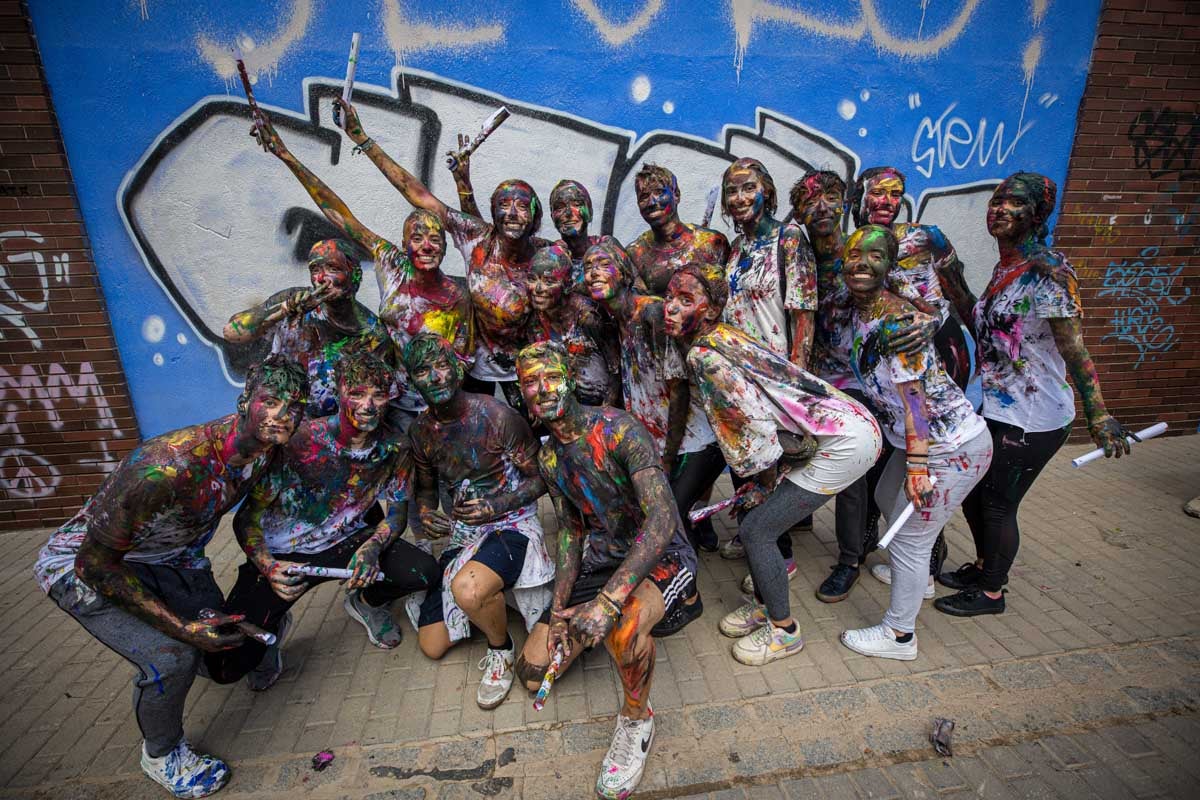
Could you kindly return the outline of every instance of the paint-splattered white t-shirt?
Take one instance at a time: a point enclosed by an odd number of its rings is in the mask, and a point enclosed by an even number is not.
[[[735,239],[725,273],[729,284],[729,298],[723,313],[723,321],[759,340],[776,353],[788,358],[792,323],[789,317],[791,311],[816,311],[818,306],[815,262],[811,246],[799,226],[791,223],[778,226],[768,235],[750,241],[742,234]]]

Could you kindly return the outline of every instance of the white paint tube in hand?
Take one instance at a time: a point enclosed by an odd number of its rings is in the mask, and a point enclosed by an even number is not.
[[[465,148],[447,157],[447,166],[452,170],[456,169],[459,160],[469,156],[511,115],[506,107],[502,106],[490,115],[485,121],[480,131]]]
[[[878,540],[877,547],[881,549],[885,549],[898,532],[913,514],[916,509],[911,501],[902,509],[895,521],[891,523],[884,535]],[[937,483],[931,476],[930,481],[931,485]]]
[[[707,198],[706,209],[701,221],[701,227],[708,227],[712,219],[719,197],[721,189],[721,185],[715,185],[708,193]]]
[[[1159,422],[1153,425],[1135,433],[1136,440],[1130,436],[1127,440],[1132,446],[1137,440],[1143,441],[1159,436],[1166,431],[1168,426],[1165,422]],[[1104,452],[1103,448],[1098,448],[1072,460],[1073,467],[1079,468],[1091,462],[1104,457]]]
[[[297,564],[288,568],[288,574],[339,580],[350,579],[354,573],[354,569],[327,567],[303,564]],[[381,573],[376,579],[376,581],[386,580]]]
[[[710,505],[701,507],[694,507],[688,514],[689,520],[693,525],[708,518],[733,505],[739,497],[735,495]]]
[[[352,96],[361,38],[360,33],[354,32],[352,36],[352,41],[347,66],[345,81],[342,96],[343,103],[349,104]],[[339,127],[344,127],[339,106],[334,105],[333,112],[334,123]]]

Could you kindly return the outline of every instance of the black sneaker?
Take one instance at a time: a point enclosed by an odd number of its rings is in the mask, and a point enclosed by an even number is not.
[[[685,603],[679,603],[661,620],[653,627],[651,633],[653,637],[658,638],[667,637],[679,632],[691,622],[698,618],[703,613],[703,605],[698,593],[694,603],[689,604]]]
[[[982,589],[973,588],[961,591],[955,594],[937,598],[934,602],[934,608],[946,614],[961,617],[1005,613],[1005,600],[1002,592],[1001,598],[993,599],[987,596]]]
[[[976,588],[982,579],[982,570],[971,561],[960,566],[957,570],[937,573],[935,577],[936,581],[949,588],[961,591]]]
[[[844,600],[857,580],[860,573],[858,568],[838,563],[832,567],[832,574],[821,584],[816,593],[816,597],[821,601],[827,603],[835,603]]]
[[[935,577],[941,572],[949,553],[943,529],[938,535],[931,552],[930,571],[930,575]]]

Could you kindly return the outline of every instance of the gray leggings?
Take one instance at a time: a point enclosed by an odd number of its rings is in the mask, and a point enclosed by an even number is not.
[[[771,620],[781,621],[790,617],[790,608],[786,564],[776,542],[779,536],[807,517],[834,496],[809,492],[785,478],[765,502],[749,511],[740,523],[738,531],[746,553],[757,596],[765,605]]]
[[[133,708],[148,754],[154,758],[171,752],[183,737],[183,716],[186,697],[201,664],[201,652],[190,645],[172,638],[76,582],[69,574],[56,582],[50,589],[50,598],[80,623],[90,634],[131,663],[138,671],[133,682]],[[184,569],[126,562],[145,586],[183,619],[193,620],[202,608],[221,609],[223,598],[210,570]]]

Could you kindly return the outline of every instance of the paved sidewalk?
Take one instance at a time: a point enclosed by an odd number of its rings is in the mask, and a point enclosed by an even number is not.
[[[814,534],[795,536],[800,573],[792,586],[794,609],[808,642],[803,653],[760,669],[734,663],[715,622],[737,603],[745,565],[704,553],[699,572],[706,614],[680,634],[660,642],[652,699],[660,726],[639,797],[799,797],[980,796],[985,797],[1196,796],[1200,773],[1200,666],[1200,521],[1182,514],[1181,505],[1200,492],[1200,436],[1146,442],[1131,459],[1072,469],[1068,460],[1087,448],[1064,447],[1022,505],[1023,541],[1003,616],[958,620],[925,608],[917,624],[921,657],[910,663],[861,658],[837,643],[839,631],[879,621],[888,590],[865,573],[847,602],[820,604],[813,594],[835,560],[831,507],[817,513]],[[591,654],[559,681],[540,715],[517,690],[494,712],[482,712],[473,704],[483,640],[462,644],[437,663],[422,658],[407,622],[405,643],[390,653],[374,649],[342,609],[337,587],[315,590],[296,607],[297,625],[286,650],[288,671],[278,686],[262,695],[198,680],[189,701],[186,729],[194,744],[230,759],[236,775],[222,796],[349,798],[587,797],[610,736],[620,696],[615,674],[604,653]],[[129,705],[131,668],[91,638],[38,591],[29,568],[48,531],[0,534],[5,553],[0,571],[0,672],[7,690],[0,700],[0,797],[166,797],[139,774],[139,738]],[[956,719],[956,757],[933,760],[926,733],[934,715]],[[222,587],[229,587],[240,553],[226,527],[210,548]],[[948,530],[952,565],[967,559],[972,544],[960,516]],[[313,752],[329,747],[338,757],[325,773],[307,767]]]

